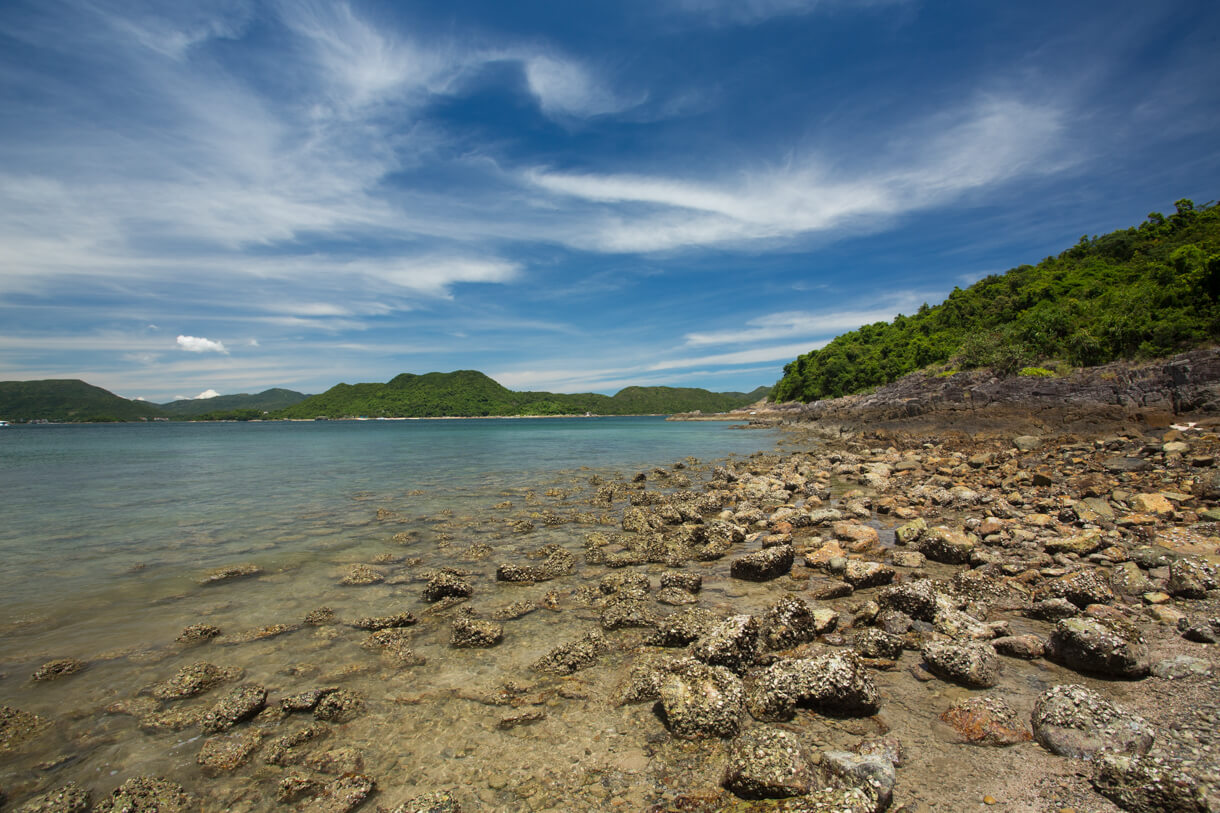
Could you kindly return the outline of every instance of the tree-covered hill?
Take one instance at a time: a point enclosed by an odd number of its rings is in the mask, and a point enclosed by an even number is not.
[[[46,420],[56,422],[83,421],[126,421],[166,416],[156,405],[126,399],[80,380],[52,380],[45,380],[0,382],[0,419],[16,421]]]
[[[852,393],[890,382],[929,365],[949,363],[958,368],[992,367],[1002,374],[1053,361],[1076,366],[1090,366],[1121,359],[1151,358],[1220,340],[1220,207],[1179,200],[1174,214],[1166,217],[1154,211],[1143,224],[1099,237],[1082,237],[1077,245],[1034,266],[1022,265],[1003,274],[988,276],[963,291],[955,288],[944,303],[840,335],[823,348],[801,356],[787,365],[771,396],[775,401],[812,401]]]
[[[767,396],[765,387],[750,393],[714,393],[701,389],[658,387],[628,387],[614,396],[511,391],[481,372],[461,370],[448,373],[402,374],[386,383],[341,384],[276,413],[276,417],[300,418],[365,416],[370,417],[461,417],[581,414],[588,412],[603,415],[664,414],[688,411],[720,412],[746,405]]]
[[[282,409],[301,402],[308,396],[302,393],[282,388],[272,388],[256,394],[243,394],[223,395],[205,399],[185,399],[164,404],[159,407],[166,413],[175,417],[188,418],[251,411],[258,413]]]

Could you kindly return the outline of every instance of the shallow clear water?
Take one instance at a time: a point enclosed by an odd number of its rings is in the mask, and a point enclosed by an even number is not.
[[[4,505],[0,540],[0,702],[56,721],[52,729],[0,759],[0,784],[15,802],[73,779],[92,789],[96,801],[130,775],[157,774],[173,778],[201,797],[204,810],[275,810],[274,792],[286,769],[266,764],[260,751],[235,772],[207,778],[195,762],[203,739],[197,725],[177,731],[140,727],[150,685],[199,660],[244,669],[244,681],[266,686],[273,704],[288,693],[338,685],[366,696],[367,714],[338,726],[320,749],[356,748],[364,770],[378,779],[382,804],[442,787],[461,787],[467,801],[501,809],[573,809],[569,790],[583,787],[584,810],[637,786],[648,765],[636,725],[648,709],[608,704],[636,633],[619,634],[602,667],[557,682],[531,671],[528,665],[557,644],[598,628],[597,613],[578,598],[605,570],[584,566],[581,548],[586,534],[618,524],[623,505],[591,506],[592,476],[627,476],[694,456],[706,461],[775,447],[771,431],[733,431],[721,423],[670,423],[654,418],[583,419],[62,426],[14,427],[0,434],[0,490]],[[466,606],[483,617],[522,599],[553,605],[505,623],[505,642],[490,650],[456,650],[448,644],[456,608],[433,614],[420,595],[428,568],[460,567],[476,591]],[[409,643],[428,663],[404,668],[364,646],[366,635],[344,622],[404,610],[420,616]],[[530,553],[550,543],[575,552],[579,565],[570,576],[530,587],[495,582],[499,563],[531,564]],[[89,662],[86,670],[52,681],[29,680],[40,663],[69,656]],[[215,568],[245,563],[261,566],[260,576],[204,587],[198,580]],[[184,627],[201,621],[221,627],[222,638],[192,647],[174,641]],[[356,563],[374,567],[386,580],[367,586],[342,586],[341,579]],[[749,586],[731,595],[711,586],[701,602],[713,610],[749,600]],[[208,709],[228,688],[222,686],[198,698],[162,704],[161,710]],[[477,701],[510,682],[523,691],[510,707]],[[307,611],[332,606],[340,623],[320,628],[301,624]],[[517,728],[497,729],[502,717],[542,709],[547,719]],[[302,727],[305,719],[262,724],[269,739]],[[272,624],[288,625],[282,634],[254,640],[247,633]],[[520,534],[512,524],[529,517],[535,530]],[[709,472],[696,466],[689,476],[697,486]],[[491,549],[481,557],[468,550],[476,542]],[[116,713],[116,704],[134,704],[134,713]]]

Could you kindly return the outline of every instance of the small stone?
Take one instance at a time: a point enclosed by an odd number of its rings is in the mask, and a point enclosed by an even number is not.
[[[65,658],[51,661],[43,664],[32,674],[32,681],[46,681],[55,680],[78,672],[84,669],[87,664],[83,661],[72,658]]]
[[[198,643],[206,641],[218,636],[221,634],[220,628],[210,624],[201,623],[188,626],[177,636],[176,641],[183,643]]]
[[[458,617],[453,621],[450,645],[457,648],[487,648],[495,646],[502,641],[504,632],[502,625],[494,621],[462,617]]]
[[[237,687],[214,706],[201,720],[201,729],[206,733],[216,733],[228,730],[237,724],[253,717],[265,706],[267,693],[263,687],[255,685]]]

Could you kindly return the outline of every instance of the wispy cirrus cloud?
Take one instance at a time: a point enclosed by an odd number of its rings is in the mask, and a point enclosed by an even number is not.
[[[1041,174],[1061,169],[1070,159],[1055,155],[1064,127],[1064,112],[1052,104],[1034,104],[1011,98],[985,97],[961,110],[943,113],[912,124],[891,141],[887,154],[872,156],[855,171],[829,169],[830,162],[813,154],[761,171],[743,171],[718,183],[652,175],[609,175],[565,173],[536,168],[524,174],[526,181],[544,190],[593,205],[585,225],[591,227],[568,239],[589,250],[620,252],[650,252],[788,238],[835,229],[859,228],[868,220],[884,219],[947,203],[960,195],[1025,174]]]
[[[774,313],[749,319],[742,326],[714,331],[691,332],[685,335],[685,345],[693,347],[723,345],[741,345],[787,338],[831,336],[880,321],[889,321],[899,314],[912,312],[933,296],[911,292],[902,292],[882,296],[876,307],[861,309],[848,306],[840,309],[817,311],[790,311]]]

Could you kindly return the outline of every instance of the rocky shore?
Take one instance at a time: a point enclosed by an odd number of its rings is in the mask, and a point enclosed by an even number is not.
[[[16,811],[248,809],[326,811],[559,810],[917,812],[980,809],[1019,811],[1208,811],[1220,808],[1220,439],[1203,413],[1185,422],[1119,420],[1090,435],[1088,421],[1055,431],[1041,414],[1011,433],[994,420],[986,437],[905,426],[793,427],[778,452],[709,465],[689,459],[611,480],[597,477],[520,506],[501,504],[504,544],[468,543],[455,533],[435,544],[447,566],[389,553],[337,576],[336,590],[408,589],[411,596],[368,616],[346,618],[327,607],[240,635],[195,623],[147,660],[163,671],[160,681],[108,704],[104,714],[133,720],[123,736],[170,736],[169,742],[195,742],[191,766],[170,775],[71,779],[69,754],[23,785],[6,788]],[[464,704],[491,716],[475,740],[507,737],[562,762],[569,741],[582,748],[563,775],[541,755],[528,776],[468,760],[463,783],[423,788],[410,762],[376,759],[425,712]],[[223,663],[225,651],[271,640],[354,645],[365,653],[358,669],[278,669],[262,683]],[[18,756],[59,722],[6,704],[0,711],[0,755]],[[97,667],[86,657],[44,663],[32,677],[47,688],[83,678]],[[247,589],[265,575],[237,565],[199,578],[199,590]],[[378,511],[389,550],[413,543],[389,505]],[[428,680],[451,659],[471,674],[462,686]],[[513,658],[496,686],[475,677],[496,657]],[[372,663],[387,676],[409,675],[409,691],[385,677],[348,687]],[[609,720],[622,744],[611,747],[581,726]],[[218,777],[237,783],[228,797],[207,790]],[[438,728],[435,749],[459,763]],[[534,651],[518,650],[533,618]]]

